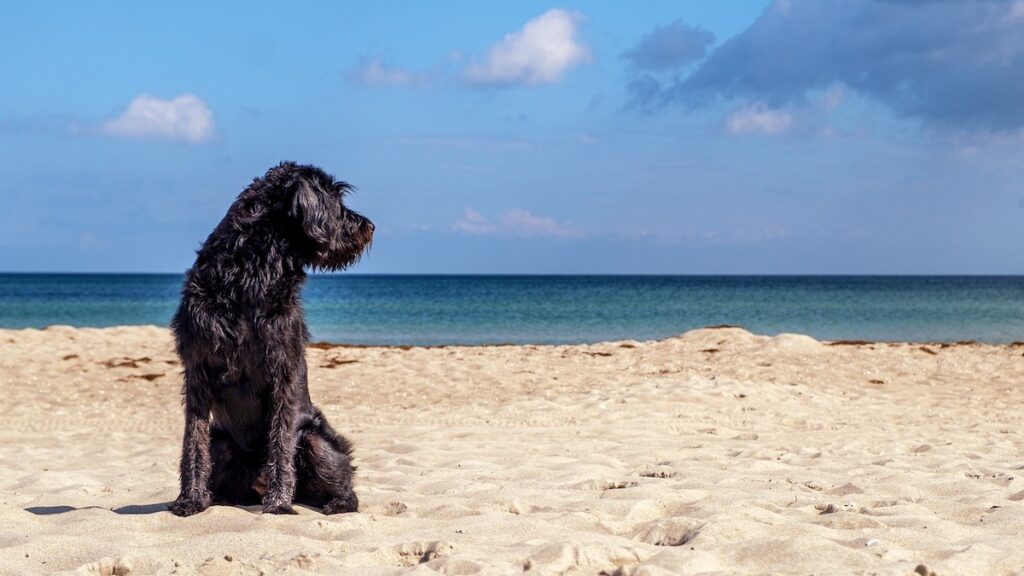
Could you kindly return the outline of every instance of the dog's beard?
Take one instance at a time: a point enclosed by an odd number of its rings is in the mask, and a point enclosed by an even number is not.
[[[329,271],[341,271],[353,265],[359,261],[363,254],[367,253],[372,245],[374,229],[373,224],[365,218],[358,216],[359,220],[347,225],[343,234],[331,246],[321,247],[317,251],[310,265],[315,269]]]

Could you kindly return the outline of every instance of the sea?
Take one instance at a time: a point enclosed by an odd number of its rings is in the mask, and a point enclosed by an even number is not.
[[[307,321],[314,341],[368,345],[551,344],[661,339],[706,326],[737,325],[759,334],[802,333],[818,339],[935,342],[976,341],[994,343],[1024,341],[1024,276],[798,276],[390,275],[333,274],[311,275],[303,293]],[[183,276],[176,274],[0,274],[0,328],[40,328],[54,324],[88,327],[123,325],[167,325],[178,303]]]

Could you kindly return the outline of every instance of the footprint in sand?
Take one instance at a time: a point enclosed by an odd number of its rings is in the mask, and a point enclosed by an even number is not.
[[[408,509],[407,505],[401,502],[393,501],[389,502],[382,513],[387,516],[396,516],[405,513]]]
[[[408,566],[413,566],[431,561],[437,558],[450,555],[454,550],[454,546],[449,543],[441,541],[421,541],[402,544],[392,548],[399,556],[403,565]]]
[[[574,484],[571,487],[581,490],[599,490],[601,491],[623,489],[635,487],[639,485],[639,483],[635,481],[610,481],[591,480]]]
[[[84,565],[78,568],[74,573],[90,576],[126,576],[131,573],[133,565],[132,561],[126,557],[113,558],[109,557],[105,557],[95,562]]]
[[[699,525],[683,520],[671,519],[667,520],[661,520],[643,525],[634,535],[632,539],[657,546],[665,546],[672,547],[685,545],[694,540],[701,532],[703,525]]]

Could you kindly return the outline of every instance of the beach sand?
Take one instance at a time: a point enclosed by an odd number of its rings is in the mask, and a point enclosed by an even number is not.
[[[290,517],[260,515],[257,508],[216,507],[182,520],[164,509],[177,493],[177,463],[181,439],[180,370],[167,329],[151,327],[90,329],[0,330],[0,574],[400,574],[911,574],[932,571],[939,575],[1024,574],[1024,346],[823,343],[798,335],[758,336],[733,328],[699,330],[659,342],[613,342],[594,345],[412,348],[309,347],[311,395],[333,424],[356,443],[360,513],[327,517],[305,507]]]

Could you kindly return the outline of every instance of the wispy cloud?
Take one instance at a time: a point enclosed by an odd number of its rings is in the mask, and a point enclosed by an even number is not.
[[[200,143],[208,140],[214,135],[214,118],[212,112],[203,100],[192,94],[185,94],[166,100],[143,94],[134,99],[120,115],[99,125],[99,132],[108,136],[122,138],[154,138],[181,141],[191,143]]]
[[[472,208],[466,207],[463,216],[454,223],[453,229],[458,232],[470,235],[479,236],[499,235],[523,237],[550,237],[567,239],[583,237],[582,231],[568,224],[560,223],[549,217],[536,215],[522,208],[514,208],[503,212],[497,220],[491,220]]]
[[[726,119],[725,125],[730,134],[757,134],[774,135],[783,133],[789,129],[793,119],[790,113],[779,110],[773,110],[759,104],[732,112]]]
[[[378,57],[369,58],[361,57],[358,65],[349,75],[350,80],[356,83],[367,86],[404,87],[415,87],[427,85],[432,81],[432,76],[425,72],[418,72],[399,67],[390,66],[384,62],[382,58]]]
[[[664,243],[709,244],[707,245],[768,243],[784,240],[794,236],[793,231],[785,225],[767,223],[762,225],[756,225],[714,228],[698,227],[688,227],[657,231],[643,229],[622,231],[594,235],[613,238],[617,240],[649,240]]]
[[[456,231],[471,235],[489,235],[497,232],[497,226],[489,221],[479,212],[467,206],[464,211],[463,217],[456,221],[453,227]]]
[[[733,230],[729,238],[733,243],[751,243],[772,242],[787,239],[793,237],[793,232],[788,227],[780,225],[764,225],[759,227],[754,227],[740,228]]]
[[[1012,19],[1024,18],[1024,0],[1014,0],[1010,8],[1009,18]]]
[[[575,38],[582,18],[580,14],[555,8],[527,22],[521,30],[508,34],[490,49],[485,58],[470,64],[464,71],[465,78],[471,83],[496,86],[550,84],[559,82],[568,70],[593,60],[589,49]]]

